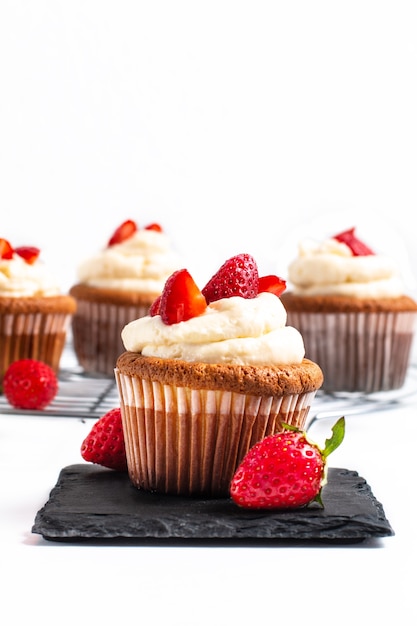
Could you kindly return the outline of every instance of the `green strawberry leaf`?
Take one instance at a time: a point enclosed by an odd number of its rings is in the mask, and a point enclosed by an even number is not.
[[[345,418],[341,416],[332,428],[332,434],[330,438],[326,439],[324,448],[322,451],[323,456],[326,458],[337,448],[339,447],[342,442],[344,438],[345,432]]]

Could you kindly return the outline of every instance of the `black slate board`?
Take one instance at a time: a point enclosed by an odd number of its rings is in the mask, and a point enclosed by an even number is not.
[[[208,543],[307,541],[342,543],[352,543],[375,537],[393,536],[394,532],[385,516],[382,505],[375,499],[367,482],[354,471],[337,468],[328,468],[328,484],[323,489],[323,509],[315,503],[304,509],[273,511],[255,511],[240,508],[229,499],[200,499],[161,495],[139,491],[131,484],[127,475],[90,464],[77,464],[63,468],[46,504],[37,512],[32,531],[48,540],[59,541],[99,540],[108,542],[124,539],[141,543],[151,540],[162,545],[193,541]]]

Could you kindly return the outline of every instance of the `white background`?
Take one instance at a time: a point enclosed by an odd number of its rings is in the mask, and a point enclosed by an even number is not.
[[[45,262],[52,264],[64,290],[75,282],[78,263],[104,245],[115,227],[128,217],[143,225],[156,220],[162,224],[197,282],[205,282],[225,259],[239,252],[250,252],[257,260],[262,274],[272,271],[286,276],[286,263],[295,252],[301,230],[321,236],[355,225],[368,244],[389,253],[395,252],[406,271],[409,289],[415,289],[411,268],[417,268],[414,228],[409,224],[417,205],[416,173],[417,159],[417,4],[413,1],[299,1],[275,2],[96,0],[1,0],[0,8],[0,235],[15,245],[37,245]]]
[[[411,290],[417,270],[414,217],[417,205],[417,2],[353,0],[267,2],[120,0],[0,0],[0,235],[15,245],[36,245],[55,270],[65,290],[75,281],[77,264],[105,244],[117,224],[130,217],[140,224],[160,221],[197,280],[205,281],[228,256],[245,251],[256,256],[262,272],[286,273],[285,261],[294,252],[301,233],[324,235],[355,225],[369,244],[398,255]],[[383,504],[396,535],[367,546],[272,548],[162,549],[50,544],[30,533],[35,513],[44,504],[62,466],[80,462],[79,446],[91,425],[72,419],[0,418],[0,519],[2,611],[8,624],[161,624],[188,626],[270,623],[361,624],[388,621],[415,625],[415,582],[406,565],[416,563],[416,545],[409,477],[414,475],[415,407],[392,410],[349,420],[346,440],[331,463],[360,471]],[[324,424],[313,434],[328,435]]]

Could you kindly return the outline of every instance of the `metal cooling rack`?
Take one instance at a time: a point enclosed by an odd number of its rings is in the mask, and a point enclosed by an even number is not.
[[[97,419],[113,408],[118,407],[120,403],[116,383],[114,379],[86,375],[78,365],[74,355],[72,344],[68,342],[61,361],[63,366],[58,375],[59,385],[58,392],[55,398],[48,407],[41,411],[17,409],[11,407],[4,395],[0,394],[0,414],[7,415],[18,415],[32,414],[41,416],[62,417],[91,418]],[[404,386],[398,390],[368,394],[329,394],[318,390],[310,411],[306,426],[307,431],[318,420],[329,418],[336,418],[342,415],[351,416],[390,409],[406,405],[412,402],[417,403],[417,363],[410,365]]]
[[[347,417],[388,410],[398,407],[406,406],[413,403],[417,404],[417,363],[410,365],[404,385],[400,389],[369,394],[359,393],[326,393],[322,391],[318,391],[307,419],[306,431],[316,422],[323,419],[333,419],[343,415]]]
[[[4,395],[0,395],[0,414],[18,415],[32,414],[42,416],[89,418],[99,418],[108,411],[120,405],[116,384],[114,380],[88,376],[69,370],[61,370],[58,377],[59,383],[57,395],[48,407],[40,411],[17,409],[11,407]]]

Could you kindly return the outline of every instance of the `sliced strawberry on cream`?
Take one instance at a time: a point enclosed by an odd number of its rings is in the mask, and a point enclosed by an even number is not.
[[[32,246],[21,246],[14,249],[15,253],[25,260],[25,262],[31,265],[35,263],[38,258],[40,254],[40,249],[36,247]]]
[[[14,250],[8,240],[4,239],[5,238],[0,238],[0,258],[7,259],[12,259]]]
[[[171,325],[201,315],[207,307],[206,300],[190,274],[186,269],[181,269],[173,273],[167,280],[160,300],[159,309],[159,313],[164,324]]]
[[[121,243],[126,240],[133,236],[138,229],[136,223],[132,220],[128,219],[123,222],[114,232],[108,242],[108,247],[117,244]]]
[[[152,223],[145,226],[145,230],[153,230],[157,232],[163,232],[163,230],[159,223]]]
[[[286,281],[283,279],[275,275],[267,275],[265,276],[259,277],[258,293],[269,291],[279,297],[286,289]]]
[[[227,260],[213,276],[202,290],[202,292],[208,304],[224,298],[229,298],[233,296],[238,296],[249,299],[254,298],[258,295],[258,290],[259,278],[257,264],[255,260],[251,255],[245,253],[234,256]]]
[[[355,228],[351,228],[336,235],[332,237],[340,242],[345,244],[349,247],[352,252],[353,256],[361,256],[374,255],[375,253],[366,244],[356,237],[355,232]]]

